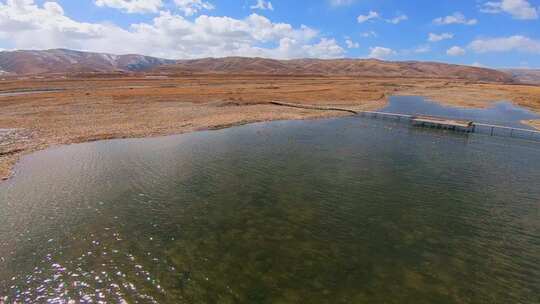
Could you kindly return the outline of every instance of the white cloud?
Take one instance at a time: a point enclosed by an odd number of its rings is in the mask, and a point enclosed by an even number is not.
[[[360,33],[360,36],[366,38],[372,37],[376,37],[378,36],[376,32],[374,31],[366,31],[368,32],[364,32]]]
[[[367,56],[370,58],[380,59],[384,59],[396,54],[397,53],[393,50],[389,48],[382,47],[376,46],[378,47],[374,47],[370,48],[370,54]]]
[[[394,18],[388,19],[383,19],[381,15],[377,12],[375,11],[371,11],[367,13],[369,14],[363,15],[359,15],[357,18],[358,23],[364,23],[371,20],[382,19],[388,23],[397,24],[401,23],[403,21],[408,20],[408,16],[403,14],[400,15]]]
[[[46,10],[51,12],[57,15],[61,15],[64,14],[64,10],[63,9],[58,3],[54,2],[45,2],[43,5],[45,9]]]
[[[380,16],[378,12],[374,11],[370,11],[367,15],[359,15],[357,18],[358,23],[364,23],[370,20],[376,19],[380,18]]]
[[[408,16],[403,14],[391,19],[387,19],[386,21],[393,24],[399,24],[400,22],[408,20]]]
[[[352,4],[356,1],[354,0],[330,0],[330,4],[333,6],[347,6]]]
[[[535,40],[525,36],[516,35],[516,36],[505,37],[486,39],[479,39],[472,42],[469,46],[472,50],[478,53],[497,52],[503,52],[516,51],[535,54],[540,54],[540,40]]]
[[[489,13],[496,14],[504,12],[510,14],[514,19],[530,20],[539,18],[539,9],[534,7],[526,0],[503,0],[501,1],[489,1],[483,4],[480,10],[485,13]]]
[[[96,6],[103,7],[108,7],[121,10],[128,13],[157,13],[162,6],[163,5],[162,0],[95,0],[94,2]],[[57,3],[53,2],[47,2],[50,3]]]
[[[275,9],[270,1],[261,0],[257,0],[257,3],[249,8],[256,10],[254,9],[265,10],[269,10],[273,11]]]
[[[318,43],[310,45],[302,45],[302,53],[298,54],[308,54],[306,55],[300,55],[295,57],[302,57],[321,58],[326,59],[343,57],[344,51],[342,47],[338,45],[335,39],[322,38]]]
[[[466,54],[466,51],[462,48],[458,46],[454,46],[447,50],[447,55],[452,56],[462,56]]]
[[[178,9],[183,12],[185,16],[191,16],[197,14],[199,11],[204,10],[212,10],[216,7],[212,4],[203,0],[174,0],[175,3]]]
[[[295,27],[285,23],[275,23],[265,17],[255,14],[242,19],[223,17],[200,16],[191,21],[180,15],[162,11],[150,21],[133,24],[126,29],[110,23],[103,24],[80,22],[65,15],[59,4],[38,5],[32,0],[11,0],[6,2],[0,1],[0,39],[9,39],[11,46],[16,49],[35,49],[66,48],[109,53],[134,53],[169,58],[189,58],[239,56],[257,56],[273,58],[323,57],[328,58],[343,57],[345,50],[333,39],[327,39],[320,36],[319,32],[306,26]]]
[[[359,43],[357,42],[355,42],[350,39],[346,39],[345,41],[347,48],[352,49],[356,49],[360,47]]]
[[[459,24],[470,25],[474,25],[478,23],[477,19],[467,19],[462,13],[458,12],[457,12],[452,15],[447,16],[445,17],[441,17],[434,19],[434,23],[440,25]]]
[[[449,39],[452,39],[454,36],[454,34],[450,33],[434,34],[436,33],[429,33],[428,37],[428,41],[433,42],[437,42]]]

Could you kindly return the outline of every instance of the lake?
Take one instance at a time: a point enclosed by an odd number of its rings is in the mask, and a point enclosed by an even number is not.
[[[534,129],[521,121],[529,120],[540,119],[540,115],[524,108],[511,104],[513,103],[501,101],[493,103],[490,107],[484,109],[456,107],[445,106],[437,103],[428,101],[418,96],[395,96],[390,98],[388,105],[384,107],[381,111],[386,112],[412,115],[421,114],[436,116],[440,116],[457,119],[467,120],[471,120],[477,123],[482,123],[493,124],[501,126],[528,129]]]
[[[157,138],[111,140],[58,147],[25,156],[16,169],[16,177],[0,185],[0,302],[55,303],[80,302],[209,303],[540,303],[540,144],[516,139],[417,128],[401,123],[353,116],[310,121],[284,121],[252,124],[228,129]],[[423,102],[408,98],[394,98],[392,103]],[[503,112],[496,118],[509,122],[518,121]]]

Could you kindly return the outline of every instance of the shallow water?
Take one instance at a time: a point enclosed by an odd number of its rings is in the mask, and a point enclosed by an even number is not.
[[[255,124],[217,131],[149,139],[112,140],[67,146],[43,151],[24,158],[14,179],[0,185],[0,293],[6,301],[63,303],[69,299],[83,302],[196,303],[540,303],[540,144],[518,140],[413,128],[404,124],[354,117],[311,121],[290,121]]]
[[[534,129],[531,127],[520,122],[526,120],[540,119],[540,115],[521,107],[514,105],[509,102],[495,102],[492,107],[484,109],[469,108],[451,107],[442,105],[417,96],[396,96],[390,97],[388,105],[380,111],[387,112],[414,115],[420,114],[447,117],[451,118],[471,120],[478,123],[496,124],[502,126],[530,129]]]

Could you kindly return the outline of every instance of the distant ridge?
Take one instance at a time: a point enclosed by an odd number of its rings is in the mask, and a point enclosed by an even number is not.
[[[393,77],[415,77],[464,79],[476,81],[509,82],[513,81],[512,77],[507,73],[490,69],[474,67],[431,62],[418,62],[414,61],[404,62],[393,62],[374,59],[334,59],[330,60],[312,59],[278,60],[261,58],[229,57],[225,58],[211,58],[191,60],[182,60],[172,65],[157,66],[157,70],[170,73],[180,72],[200,73],[271,74],[294,75],[323,75],[346,76]]]
[[[540,69],[507,69],[501,71],[511,74],[514,80],[521,83],[529,84],[540,85]]]
[[[392,62],[373,59],[335,59],[331,60],[313,59],[278,60],[262,58],[232,57],[220,58],[210,58],[190,60],[171,60],[139,55],[116,55],[86,52],[63,49],[54,49],[39,51],[25,50],[0,52],[0,71],[20,75],[29,75],[58,73],[62,74],[75,73],[145,72],[177,74],[251,74],[284,75],[317,75],[340,76],[393,77],[413,77],[462,79],[474,81],[501,82],[512,82],[516,79],[508,73],[491,69],[431,62]]]
[[[160,65],[176,63],[174,61],[139,55],[114,55],[102,53],[95,53],[69,50],[65,49],[55,49],[51,50],[36,51],[26,50],[0,52],[0,70],[11,73],[21,75],[36,74],[59,73],[96,72],[137,71],[145,71]]]

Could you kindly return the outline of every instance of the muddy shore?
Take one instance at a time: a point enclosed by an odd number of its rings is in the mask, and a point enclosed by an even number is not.
[[[13,166],[22,155],[57,145],[77,143],[104,139],[169,135],[211,129],[217,129],[246,123],[277,120],[312,119],[337,116],[351,115],[342,111],[285,107],[270,103],[274,101],[320,107],[336,107],[354,110],[375,110],[384,106],[389,95],[421,95],[446,105],[472,107],[486,107],[495,101],[506,100],[540,113],[540,86],[528,86],[479,83],[439,79],[385,79],[338,77],[246,76],[212,75],[191,77],[172,77],[164,79],[148,79],[144,77],[95,78],[24,80],[0,80],[0,91],[42,91],[38,94],[19,94],[0,97],[0,178],[5,179],[10,176]],[[534,120],[530,125],[540,128],[540,122]],[[57,90],[48,92],[51,87]]]

